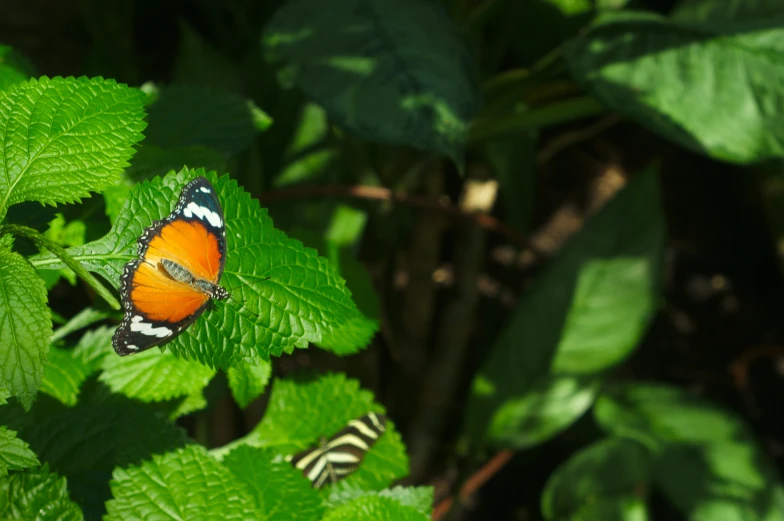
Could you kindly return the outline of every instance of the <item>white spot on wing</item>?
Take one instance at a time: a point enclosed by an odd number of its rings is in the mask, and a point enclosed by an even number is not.
[[[155,336],[159,338],[163,338],[172,335],[172,330],[163,326],[157,328],[152,326],[152,324],[143,322],[143,317],[137,315],[132,318],[130,329],[131,331],[140,333],[149,336]]]
[[[222,225],[222,221],[219,215],[205,207],[200,206],[194,202],[190,202],[182,213],[189,217],[191,212],[199,218],[207,221],[214,227],[219,227]]]
[[[134,345],[125,345],[126,349],[133,350],[138,350],[138,346]]]
[[[201,187],[200,190],[201,192],[206,193],[210,193],[210,189],[206,187]]]

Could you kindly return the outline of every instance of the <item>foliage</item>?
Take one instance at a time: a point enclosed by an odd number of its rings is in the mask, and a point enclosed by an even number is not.
[[[762,227],[781,234],[781,175],[784,152],[784,8],[778,0],[688,0],[669,10],[656,0],[484,0],[315,0],[206,2],[162,6],[128,0],[118,9],[83,0],[60,36],[44,18],[8,35],[30,35],[0,50],[0,520],[252,519],[305,521],[442,519],[450,503],[453,518],[503,519],[506,508],[530,517],[532,489],[546,521],[640,521],[651,519],[663,502],[690,521],[735,520],[784,521],[784,487],[760,416],[741,410],[748,400],[748,366],[758,353],[716,365],[729,366],[743,400],[728,398],[727,386],[706,395],[638,377],[657,323],[677,314],[665,288],[681,283],[678,258],[701,252],[668,226],[700,203],[677,205],[678,175],[698,164],[711,172],[733,171],[768,189]],[[160,348],[121,358],[112,350],[112,337],[124,311],[118,293],[123,266],[138,257],[138,239],[149,226],[170,214],[184,185],[199,175],[213,183],[222,206],[227,248],[221,280],[231,298],[212,302],[191,326]],[[386,430],[351,474],[317,489],[286,458],[318,443],[369,411],[387,415]],[[534,460],[523,481],[513,473],[487,482],[496,450]],[[619,134],[643,135],[646,151],[614,147]],[[777,333],[756,332],[735,343],[774,342]],[[499,487],[515,493],[481,495],[469,501],[476,486]],[[20,7],[8,7],[9,25],[32,16]],[[504,247],[512,252],[504,269],[494,264]]]

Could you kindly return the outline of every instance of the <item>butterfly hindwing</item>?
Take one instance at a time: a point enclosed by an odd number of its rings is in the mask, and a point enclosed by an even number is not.
[[[313,488],[320,488],[329,481],[333,483],[347,476],[356,470],[366,454],[386,429],[386,416],[371,412],[359,418],[350,421],[348,425],[328,439],[322,440],[319,445],[305,450],[291,457],[290,462],[296,468],[301,470],[307,479],[311,481]]]
[[[161,260],[165,259],[185,268],[196,277],[218,285],[225,263],[225,225],[221,206],[213,187],[204,177],[198,177],[185,186],[173,212],[163,220],[155,221],[138,239],[138,258],[126,264],[121,277],[120,294],[126,313],[113,338],[114,349],[121,356],[143,351],[170,340],[194,322],[204,311],[209,303],[210,296],[188,284],[173,279],[161,266]]]

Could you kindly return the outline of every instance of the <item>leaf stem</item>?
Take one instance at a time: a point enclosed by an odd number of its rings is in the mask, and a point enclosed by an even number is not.
[[[475,121],[467,142],[473,144],[516,131],[539,128],[564,123],[605,113],[608,109],[593,97],[584,96],[553,103],[543,107],[514,114],[503,117]]]
[[[8,233],[27,238],[33,241],[37,246],[45,248],[58,257],[64,264],[70,268],[103,298],[109,305],[112,309],[119,310],[121,305],[114,296],[90,273],[77,261],[67,253],[65,249],[53,241],[47,238],[33,228],[20,225],[10,224],[8,225],[0,226],[0,235]]]

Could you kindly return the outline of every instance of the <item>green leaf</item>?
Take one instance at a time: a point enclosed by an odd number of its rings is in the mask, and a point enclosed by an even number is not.
[[[244,363],[237,366],[230,367],[227,372],[228,380],[232,395],[239,406],[243,409],[260,396],[264,391],[270,379],[272,367],[269,362],[261,360],[257,366],[250,363]]]
[[[130,357],[122,357],[110,355],[103,358],[99,380],[104,383],[115,393],[145,402],[157,402],[195,395],[201,396],[204,389],[215,374],[215,370],[197,362],[179,359],[169,352],[162,353],[157,350],[149,350]]]
[[[434,495],[434,491],[433,487],[404,487],[398,486],[390,489],[386,489],[379,491],[368,491],[356,489],[349,489],[337,494],[332,495],[327,503],[329,508],[334,508],[342,504],[362,496],[369,495],[376,495],[393,499],[403,505],[411,507],[424,514],[430,516],[433,507]]]
[[[164,148],[198,146],[205,146],[216,150],[227,156],[236,154],[247,148],[252,142],[258,130],[253,119],[255,107],[236,95],[227,92],[192,86],[170,86],[161,90],[157,99],[149,108],[148,127],[146,134],[148,144]]]
[[[321,521],[428,521],[430,517],[409,506],[405,506],[394,499],[377,495],[366,495],[358,498],[330,511],[323,517]]]
[[[333,2],[326,11],[318,0],[295,0],[282,5],[266,26],[262,43],[271,59],[284,65],[283,75],[288,83],[294,83],[311,99],[325,108],[330,117],[340,125],[368,140],[411,145],[445,154],[462,166],[462,151],[469,125],[479,106],[475,60],[441,5],[433,1],[409,0],[341,0]]]
[[[636,176],[574,236],[541,273],[517,307],[507,328],[502,332],[475,381],[469,405],[468,429],[474,439],[487,438],[490,442],[520,448],[539,443],[561,431],[575,420],[591,405],[604,372],[628,356],[638,342],[655,311],[663,263],[664,225],[659,200],[658,176],[650,169]]]
[[[293,136],[285,152],[283,164],[273,182],[274,187],[281,187],[315,179],[320,174],[333,162],[340,153],[338,147],[330,141],[330,128],[327,116],[323,108],[313,103],[304,103],[301,109]]]
[[[79,507],[69,499],[66,479],[49,472],[48,466],[40,468],[16,474],[6,478],[0,479],[0,517],[7,519],[34,521],[82,521],[84,518]]]
[[[635,439],[655,450],[658,455],[655,480],[669,500],[691,521],[706,521],[718,519],[740,519],[752,521],[784,521],[784,488],[774,466],[742,420],[702,399],[692,396],[677,388],[654,384],[620,384],[608,388],[598,401],[595,412],[597,420],[606,431]]]
[[[77,402],[81,386],[90,374],[90,367],[79,359],[73,356],[73,351],[60,349],[51,345],[45,367],[44,376],[41,387],[41,391],[46,393],[68,406],[74,406]]]
[[[132,185],[125,180],[120,180],[117,185],[109,186],[104,190],[102,195],[104,199],[105,209],[105,213],[111,224],[114,224],[121,210],[132,189]]]
[[[52,328],[44,282],[26,260],[17,253],[0,250],[0,366],[1,384],[7,387],[28,411],[31,407],[44,373],[44,362],[47,356]]]
[[[29,449],[28,444],[18,438],[16,431],[8,429],[4,426],[0,425],[0,478],[7,476],[9,470],[19,470],[40,465],[36,454]]]
[[[243,89],[242,81],[238,74],[239,68],[230,59],[211,46],[192,25],[181,19],[178,23],[179,29],[179,42],[177,55],[172,74],[172,83],[208,87],[221,91],[241,93]]]
[[[178,356],[225,368],[240,363],[246,358],[277,356],[320,339],[359,315],[342,278],[337,275],[327,261],[275,228],[265,210],[228,177],[185,169],[179,173],[145,182],[136,186],[111,231],[100,240],[67,251],[72,257],[117,287],[124,264],[136,257],[137,240],[146,226],[170,213],[185,183],[198,175],[205,175],[215,186],[224,209],[227,237],[227,260],[221,283],[233,296],[225,302],[218,302],[182,334],[165,346]],[[39,255],[30,260],[38,268],[59,269],[61,261],[53,256]]]
[[[561,465],[549,479],[542,495],[542,511],[546,520],[605,521],[635,521],[647,519],[644,497],[652,478],[653,468],[651,456],[648,449],[634,441],[622,438],[607,438],[582,449]]]
[[[109,317],[110,316],[107,312],[90,307],[86,307],[71,318],[68,322],[56,330],[51,337],[51,342],[56,342],[77,331]]]
[[[4,136],[0,152],[0,189],[0,221],[5,216],[8,206],[24,201],[37,201],[47,204],[74,202],[113,183],[134,153],[133,144],[142,139],[141,131],[145,128],[142,93],[110,80],[79,78],[42,78],[12,86],[0,99],[0,132]]]
[[[8,90],[11,86],[23,82],[36,75],[35,67],[27,58],[11,47],[6,45],[0,45],[0,91]]]
[[[255,499],[260,521],[316,521],[321,519],[324,510],[320,494],[303,475],[288,462],[274,462],[274,451],[241,446],[231,451],[223,460],[223,463],[251,492]]]
[[[507,222],[520,232],[528,233],[534,209],[534,198],[536,191],[536,148],[538,140],[535,132],[515,132],[503,138],[487,142],[484,147],[488,161],[500,183],[500,193]]]
[[[0,405],[4,405],[7,404],[7,399],[11,396],[11,392],[5,387],[1,385],[0,386]]]
[[[221,153],[210,147],[198,145],[163,148],[155,146],[149,143],[145,143],[133,159],[130,166],[126,170],[126,177],[136,181],[148,180],[158,176],[162,176],[171,171],[177,172],[185,166],[200,167],[208,171],[227,171],[227,160]]]
[[[264,418],[246,437],[216,451],[217,456],[238,445],[246,444],[256,447],[270,448],[280,455],[290,455],[316,444],[321,436],[330,436],[341,429],[351,420],[357,418],[370,411],[383,412],[382,408],[374,403],[372,394],[359,388],[358,381],[349,379],[340,374],[329,374],[310,381],[299,381],[287,379],[279,379],[275,381]],[[408,471],[408,461],[404,446],[392,423],[388,421],[386,432],[366,455],[358,470],[346,478],[324,489],[330,494],[339,494],[348,489],[379,490],[385,488],[393,481],[406,475]]]
[[[784,78],[784,65],[777,57],[784,39],[784,6],[769,1],[749,2],[742,8],[738,2],[697,1],[670,20],[651,13],[626,11],[600,16],[591,29],[569,43],[566,48],[567,62],[573,76],[606,104],[650,129],[688,148],[726,161],[748,163],[784,155],[784,127],[780,115],[784,102],[784,90],[777,87]]]
[[[203,447],[192,445],[173,452],[156,456],[139,466],[126,469],[118,468],[114,470],[111,485],[113,497],[107,504],[106,521],[122,521],[133,519],[177,520],[198,519],[204,521],[245,521],[259,518],[253,500],[245,487],[237,481],[231,472],[209,456]]]
[[[93,330],[87,331],[81,338],[72,352],[72,356],[88,368],[88,374],[91,374],[99,369],[99,368],[105,356],[113,352],[112,345],[112,338],[116,329],[115,327],[106,326],[102,326]]]

